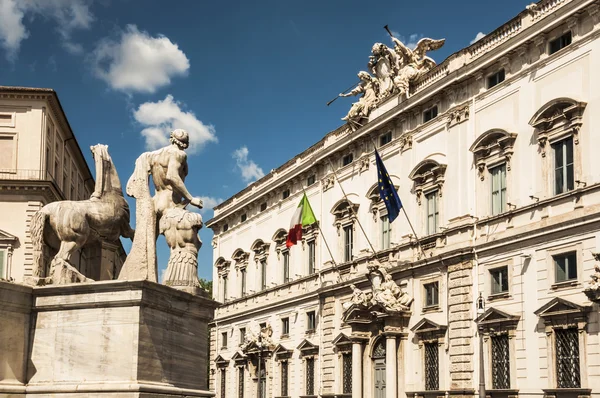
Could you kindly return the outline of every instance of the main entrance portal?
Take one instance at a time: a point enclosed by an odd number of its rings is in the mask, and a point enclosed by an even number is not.
[[[377,342],[375,346],[372,354],[372,358],[374,366],[374,387],[375,391],[374,398],[385,398],[386,394],[386,351],[385,338],[380,338]]]

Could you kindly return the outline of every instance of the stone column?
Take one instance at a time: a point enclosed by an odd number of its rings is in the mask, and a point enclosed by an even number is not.
[[[386,398],[397,398],[397,382],[398,378],[397,369],[397,360],[396,339],[396,335],[386,335]]]
[[[363,356],[362,347],[362,341],[353,341],[352,344],[352,398],[362,398],[362,354]]]

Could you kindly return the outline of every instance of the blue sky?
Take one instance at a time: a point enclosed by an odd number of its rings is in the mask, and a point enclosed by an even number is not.
[[[195,144],[188,158],[190,172],[186,185],[192,194],[204,197],[207,208],[232,195],[316,142],[325,134],[341,125],[341,121],[353,99],[340,99],[327,108],[327,102],[356,81],[356,72],[365,70],[372,45],[377,41],[391,45],[383,26],[387,24],[407,43],[422,37],[446,38],[443,49],[429,54],[438,62],[469,44],[477,36],[490,32],[522,11],[529,2],[521,0],[506,0],[491,7],[480,1],[379,1],[368,5],[363,1],[297,1],[277,0],[254,1],[54,0],[0,0],[0,84],[55,88],[82,149],[97,143],[107,144],[123,182],[128,178],[139,154],[166,141],[169,128],[186,128]],[[210,279],[212,263],[211,230],[203,229],[200,234],[204,244],[199,257],[199,276]],[[169,250],[162,239],[159,244],[159,269],[165,269]],[[206,209],[203,213],[205,221],[212,217],[212,210]]]

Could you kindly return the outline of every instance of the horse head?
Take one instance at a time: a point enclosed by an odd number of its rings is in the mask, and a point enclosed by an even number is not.
[[[103,144],[98,144],[90,147],[95,162],[96,170],[96,184],[94,193],[91,197],[99,198],[108,191],[114,191],[122,196],[122,190],[120,182],[113,163],[111,157],[108,152],[108,146]]]

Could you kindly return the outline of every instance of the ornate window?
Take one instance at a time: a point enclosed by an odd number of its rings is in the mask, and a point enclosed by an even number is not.
[[[344,262],[352,261],[353,257],[354,243],[354,223],[359,205],[353,203],[345,199],[343,199],[338,202],[334,206],[331,212],[335,218],[335,225],[338,231],[338,235],[342,234],[341,245],[341,251]]]
[[[583,114],[587,104],[568,98],[558,98],[549,102],[539,109],[528,123],[535,128],[540,153],[543,158],[542,162],[543,178],[547,185],[549,194],[559,194],[574,189],[582,173],[580,168],[581,164],[581,156],[579,146],[579,132],[583,123]],[[550,146],[552,156],[546,156]]]
[[[311,396],[315,395],[315,360],[319,354],[319,347],[311,343],[307,340],[303,340],[298,347],[301,357],[304,361],[305,371],[305,395]]]
[[[342,161],[342,167],[351,164],[353,161],[353,153],[346,154],[348,155],[343,156]]]
[[[18,239],[17,237],[8,233],[4,231],[0,230],[0,280],[3,279],[10,280],[11,276],[12,255],[14,248],[17,243]]]
[[[438,109],[437,105],[434,105],[434,106],[428,109],[423,112],[423,123],[425,123],[437,117],[438,113]]]
[[[341,333],[331,342],[335,347],[338,354],[340,369],[341,390],[343,394],[352,394],[352,341],[345,334]]]
[[[385,133],[379,136],[379,146],[381,147],[391,142],[392,140],[392,131],[389,131]]]
[[[246,279],[248,262],[250,254],[243,251],[240,247],[232,254],[232,259],[235,263],[235,267],[237,271],[240,278],[240,296],[243,297],[246,295]]]
[[[417,197],[417,203],[421,206],[423,194],[426,196],[426,206],[420,208],[424,222],[425,221],[423,230],[427,235],[436,233],[439,221],[440,213],[439,209],[441,208],[439,200],[442,196],[442,189],[444,181],[446,166],[433,159],[426,159],[418,164],[411,172],[409,177],[413,182],[414,191]]]
[[[381,249],[384,250],[391,248],[390,247],[391,225],[389,219],[387,215],[385,215],[381,217]]]
[[[260,291],[267,289],[267,256],[268,258],[270,244],[266,243],[262,239],[258,239],[252,244],[251,249],[254,253],[254,258],[257,268],[259,279],[259,287]]]
[[[287,349],[280,344],[274,349],[273,353],[275,360],[279,363],[280,369],[280,377],[281,397],[287,397],[289,392],[289,360],[292,355],[292,351]]]
[[[308,269],[308,275],[311,275],[315,273],[316,255],[316,243],[315,239],[313,239],[307,242],[307,253],[308,257],[307,261]]]
[[[231,263],[230,261],[226,261],[223,257],[219,257],[215,263],[215,268],[216,266],[219,279],[221,292],[220,293],[220,298],[224,303],[227,299],[227,281]]]
[[[220,354],[214,361],[216,366],[219,370],[220,394],[219,398],[226,398],[226,378],[227,368],[229,364],[229,360],[224,359]]]
[[[504,69],[500,69],[500,70],[492,74],[487,77],[487,88],[489,89],[499,84],[505,80],[505,71]]]
[[[550,362],[548,366],[550,385],[554,385],[557,390],[550,389],[545,391],[547,395],[554,395],[562,389],[580,389],[582,385],[586,385],[586,374],[587,360],[585,351],[586,347],[586,327],[591,306],[582,306],[571,302],[559,297],[555,298],[537,310],[535,314],[544,321],[548,355]],[[586,389],[578,391],[578,395],[590,395],[591,390]]]
[[[484,343],[486,346],[484,353],[484,359],[486,363],[487,373],[486,377],[488,388],[495,389],[510,389],[516,385],[516,376],[510,372],[514,367],[514,360],[511,352],[515,352],[513,345],[516,328],[520,318],[519,316],[515,316],[491,307],[475,320],[483,332]]]
[[[551,55],[557,52],[566,47],[572,43],[572,33],[573,32],[569,31],[555,39],[550,41],[549,44],[548,51],[549,49],[549,55]]]
[[[494,215],[500,214],[506,211],[506,206],[507,202],[506,195],[506,163],[500,165],[492,167],[489,170],[491,177],[491,214]]]
[[[440,369],[444,367],[440,362],[439,350],[443,345],[447,327],[424,318],[411,329],[415,334],[419,342],[419,346],[422,351],[422,358],[423,384],[425,390],[440,390]]]

